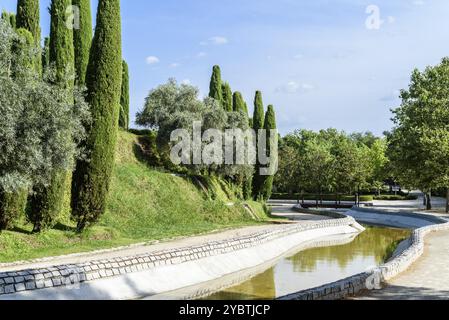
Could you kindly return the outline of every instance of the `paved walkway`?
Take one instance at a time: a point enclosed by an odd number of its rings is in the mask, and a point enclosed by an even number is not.
[[[376,300],[436,300],[449,300],[449,231],[443,231],[429,235],[426,239],[426,249],[424,255],[405,273],[392,280],[386,288],[382,290],[370,292],[357,299]]]

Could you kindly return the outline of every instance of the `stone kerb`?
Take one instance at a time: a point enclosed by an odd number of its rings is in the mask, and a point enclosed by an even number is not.
[[[134,273],[166,266],[181,264],[185,262],[199,260],[203,258],[224,254],[238,250],[254,247],[292,234],[311,230],[344,226],[358,226],[357,222],[351,217],[345,217],[341,219],[333,219],[317,221],[309,224],[291,224],[275,230],[261,231],[251,235],[207,243],[199,245],[171,250],[166,250],[149,254],[104,260],[92,261],[84,263],[67,265],[60,265],[52,267],[0,273],[0,296],[18,293],[25,291],[74,285],[82,283]]]
[[[425,245],[425,237],[432,232],[449,230],[449,222],[441,223],[444,220],[435,217],[434,222],[439,221],[441,224],[432,225],[420,228],[413,231],[409,242],[409,247],[392,259],[379,267],[363,273],[355,275],[345,279],[318,287],[295,293],[279,298],[279,300],[337,300],[344,299],[348,297],[356,295],[362,291],[373,289],[373,281],[384,283],[402,273],[412,266],[424,253]],[[402,213],[400,214],[408,217],[417,215]],[[374,210],[363,210],[372,212]],[[434,218],[425,216],[428,218]]]

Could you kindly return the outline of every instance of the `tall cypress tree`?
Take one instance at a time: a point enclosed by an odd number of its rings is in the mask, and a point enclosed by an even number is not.
[[[242,112],[248,116],[248,111],[247,106],[245,102],[241,93],[239,92],[234,92],[233,97],[233,111],[238,112]]]
[[[49,67],[50,63],[50,39],[49,37],[45,37],[44,42],[44,46],[42,52],[42,65],[43,69]]]
[[[210,88],[209,97],[210,97],[216,100],[221,104],[223,100],[222,86],[221,73],[220,67],[216,64],[213,68],[213,71],[210,84]]]
[[[66,21],[66,13],[67,7],[71,6],[71,0],[52,0],[50,12],[51,14],[51,22],[49,51],[50,63],[54,63],[57,73],[58,82],[59,82],[66,78],[67,73],[73,73],[75,70],[75,64],[73,38],[73,29],[67,28]],[[73,80],[70,80],[63,85],[69,88],[73,88],[74,84]]]
[[[262,93],[259,91],[257,91],[255,96],[254,105],[254,113],[252,121],[253,127],[257,135],[259,130],[264,128],[264,109],[262,97]],[[256,170],[254,174],[252,187],[253,189],[253,195],[256,199],[259,197],[262,183],[263,183],[262,178],[260,175],[260,164],[257,160],[255,168]],[[258,146],[257,148],[257,154],[259,153]]]
[[[39,0],[18,0],[17,5],[16,27],[25,29],[29,31],[33,36],[36,45],[40,45],[41,36],[40,21],[40,17]]]
[[[121,90],[120,107],[119,126],[124,129],[127,130],[129,126],[129,106],[130,102],[129,97],[129,71],[128,64],[124,60],[122,63],[122,79]]]
[[[236,112],[242,112],[248,119],[249,117],[247,107],[242,95],[240,92],[234,92],[233,97],[233,111]],[[253,177],[251,176],[245,176],[247,177],[242,177],[243,181],[242,182],[242,189],[243,197],[246,201],[252,198],[252,181]],[[249,118],[248,121],[249,123]]]
[[[222,84],[222,106],[224,110],[228,112],[232,112],[233,110],[233,96],[231,88],[228,82]]]
[[[73,31],[66,26],[66,8],[71,5],[71,0],[52,0],[50,11],[51,15],[50,43],[49,48],[49,55],[50,63],[54,64],[56,69],[56,82],[60,85],[68,90],[73,90],[74,86],[74,82],[71,77],[67,77],[68,73],[73,73],[74,65]],[[34,193],[31,198],[30,205],[29,219],[34,223],[34,231],[38,232],[43,228],[51,226],[58,214],[62,211],[66,187],[67,172],[55,172],[48,186],[34,186]],[[66,102],[73,103],[73,100]]]
[[[13,29],[16,29],[17,24],[16,21],[16,15],[12,13],[9,16],[9,18],[10,24]]]
[[[12,13],[10,13],[6,11],[2,11],[1,18],[4,21],[10,24],[10,26],[14,29],[16,29],[16,15]]]
[[[265,116],[264,127],[267,136],[266,141],[267,141],[266,152],[267,156],[270,157],[271,161],[275,161],[276,163],[270,163],[270,166],[276,167],[277,165],[277,159],[271,148],[270,138],[271,136],[270,131],[277,128],[276,124],[276,120],[274,108],[272,105],[269,105]],[[260,197],[264,200],[269,200],[270,196],[271,198],[274,176],[274,171],[273,174],[261,176],[261,185],[259,193]],[[277,148],[277,146],[274,147]]]
[[[92,41],[92,18],[91,11],[90,0],[73,0],[72,3],[79,8],[79,24],[76,29],[75,27],[73,32],[74,46],[75,58],[76,80],[77,84],[81,86],[85,85],[87,66],[89,61],[89,57],[90,49]]]
[[[118,126],[122,68],[120,0],[99,0],[98,4],[95,34],[92,44],[86,78],[87,92],[87,101],[90,105],[93,119],[85,142],[85,146],[89,154],[89,161],[78,161],[72,182],[72,216],[77,222],[77,228],[80,232],[87,226],[97,221],[104,212],[106,205],[106,200],[113,168]]]

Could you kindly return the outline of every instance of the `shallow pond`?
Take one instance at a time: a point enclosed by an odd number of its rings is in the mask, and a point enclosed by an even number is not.
[[[339,280],[365,271],[369,268],[380,265],[390,258],[399,243],[409,237],[411,232],[407,230],[366,226],[367,230],[356,237],[352,242],[342,245],[311,249],[299,252],[294,255],[280,260],[273,267],[245,282],[214,294],[206,298],[206,300],[249,300],[272,299]]]

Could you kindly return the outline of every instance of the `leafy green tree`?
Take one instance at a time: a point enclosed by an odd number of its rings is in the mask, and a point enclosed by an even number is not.
[[[76,79],[76,83],[81,86],[85,86],[86,73],[89,60],[89,54],[92,41],[92,18],[91,11],[90,0],[72,0],[73,5],[79,8],[79,23],[78,27],[73,30],[74,49],[75,59]]]
[[[25,29],[29,31],[32,35],[35,42],[36,46],[40,46],[41,35],[40,22],[40,17],[39,0],[18,0],[17,3],[16,27]]]
[[[10,227],[18,215],[22,213],[28,191],[34,186],[39,185],[45,186],[49,184],[55,172],[70,169],[74,157],[80,153],[76,146],[84,136],[83,122],[88,122],[88,109],[80,93],[75,92],[76,103],[66,103],[68,97],[73,98],[73,91],[62,88],[58,85],[53,84],[48,80],[55,77],[55,70],[48,70],[42,79],[35,69],[27,67],[26,62],[33,53],[31,46],[23,46],[21,50],[15,50],[14,43],[24,40],[8,26],[0,21],[0,80],[2,84],[0,88],[0,113],[5,120],[0,127],[0,196],[0,230]],[[11,73],[11,65],[17,71]]]
[[[92,124],[89,128],[88,135],[84,145],[88,153],[88,161],[78,161],[72,182],[72,216],[77,222],[77,230],[81,231],[91,224],[96,222],[105,211],[106,201],[113,169],[119,117],[122,68],[120,0],[99,0],[98,4],[95,33],[90,54],[86,80],[87,90],[87,101],[90,105],[92,116]]]
[[[124,62],[123,60],[122,69],[122,79],[121,90],[120,107],[119,126],[124,129],[127,130],[129,126],[129,107],[130,103],[129,96],[129,70],[128,65],[125,60]]]
[[[221,104],[223,101],[222,85],[221,74],[220,66],[216,65],[213,67],[213,71],[211,79],[210,86],[209,96],[217,101]]]
[[[389,160],[387,156],[387,149],[388,147],[386,139],[377,139],[372,145],[370,149],[370,156],[369,158],[372,165],[372,175],[370,179],[370,183],[377,191],[378,195],[381,195],[381,190],[386,181],[388,177],[388,171]]]
[[[413,71],[409,88],[401,91],[402,102],[400,107],[393,111],[395,127],[388,136],[389,147],[388,152],[397,179],[403,184],[422,189],[427,195],[427,209],[431,209],[430,193],[432,189],[443,188],[449,189],[449,130],[447,126],[449,115],[449,109],[446,104],[449,99],[449,58],[444,58],[438,66],[427,67],[422,73],[418,70]],[[447,210],[449,213],[449,190],[448,192]]]
[[[262,97],[262,93],[259,91],[257,91],[255,96],[254,105],[254,113],[252,121],[253,127],[257,135],[259,130],[264,128],[265,117],[264,113],[264,109]],[[256,198],[260,195],[263,181],[262,177],[260,175],[260,163],[257,161],[255,169],[255,173],[253,179],[252,188],[253,186],[253,197]],[[259,153],[259,150],[256,151]]]
[[[222,84],[222,103],[224,110],[228,112],[232,112],[233,110],[233,96],[231,88],[228,82]]]

